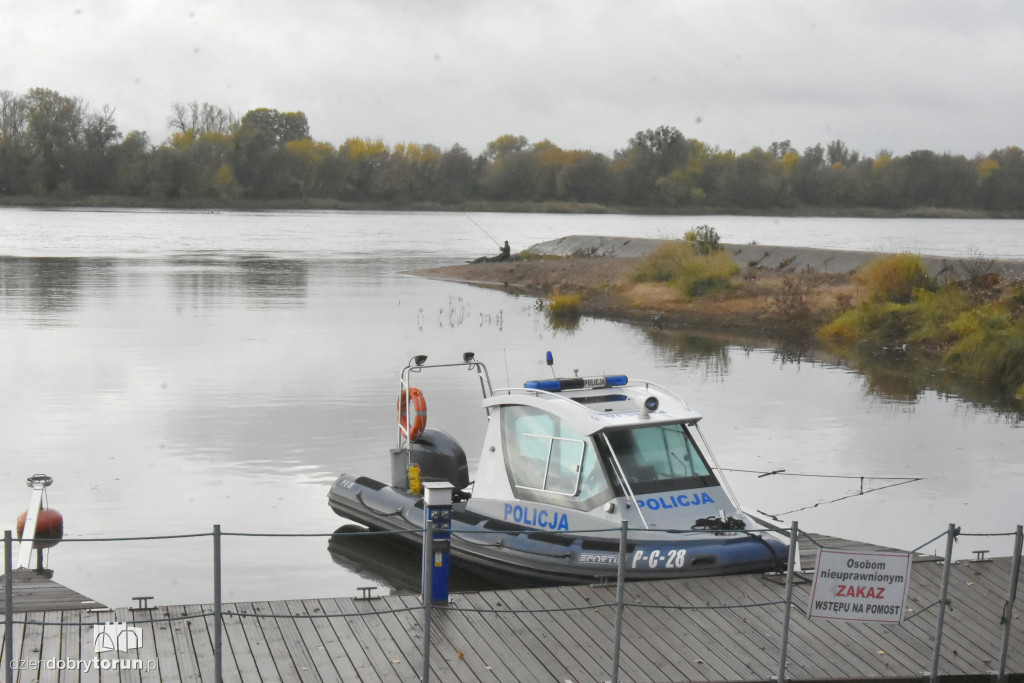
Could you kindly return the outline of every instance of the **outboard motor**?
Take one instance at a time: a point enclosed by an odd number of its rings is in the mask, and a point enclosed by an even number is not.
[[[470,483],[466,456],[464,450],[450,434],[438,429],[426,428],[416,441],[412,442],[405,448],[392,450],[392,486],[408,488],[408,468],[412,465],[419,465],[421,481],[448,482],[454,486],[456,495],[465,499],[469,497],[463,491]]]

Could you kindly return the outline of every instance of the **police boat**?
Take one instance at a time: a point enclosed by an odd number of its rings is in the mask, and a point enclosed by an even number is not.
[[[451,565],[509,585],[592,583],[614,578],[618,570],[622,522],[627,522],[625,571],[627,580],[654,579],[784,570],[789,549],[773,531],[760,527],[741,510],[697,426],[701,416],[668,389],[621,375],[557,378],[529,381],[520,388],[493,389],[485,365],[468,352],[461,363],[426,365],[426,356],[415,356],[401,372],[397,447],[390,451],[391,483],[356,474],[342,474],[329,491],[329,504],[338,515],[378,531],[398,531],[407,542],[421,543],[424,524],[423,482],[447,482],[452,486]],[[464,448],[447,432],[426,427],[426,399],[411,383],[412,377],[429,369],[454,367],[475,369],[483,395],[482,406],[487,425],[475,478],[471,482]]]

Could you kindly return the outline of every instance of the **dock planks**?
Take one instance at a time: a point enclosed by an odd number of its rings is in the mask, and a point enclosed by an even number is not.
[[[454,595],[449,607],[435,607],[431,631],[431,678],[438,681],[589,681],[611,679],[616,589],[608,586],[570,586]],[[626,584],[626,609],[623,623],[620,678],[632,681],[762,681],[777,674],[785,585],[780,576],[742,575]],[[399,595],[366,600],[345,598],[225,604],[223,620],[224,680],[298,682],[418,680],[422,667],[422,613],[417,596]],[[75,609],[18,612],[17,621],[86,622],[83,626],[15,623],[13,630],[15,659],[93,659],[92,624],[175,617],[177,621],[142,624],[143,648],[118,656],[154,661],[149,671],[17,670],[15,681],[214,681],[212,605],[189,605],[94,613]],[[936,607],[943,566],[932,558],[916,558],[908,600],[915,615],[900,626],[808,619],[805,614],[811,586],[806,580],[795,585],[787,671],[789,679],[917,678],[930,669],[937,613]],[[1000,622],[1009,587],[1009,557],[953,565],[939,671],[943,676],[984,675],[997,668],[1003,632]],[[1017,604],[1013,620],[1008,664],[1010,673],[1024,673],[1024,606]],[[830,539],[821,540],[831,547],[871,547]],[[755,604],[745,608],[710,609]]]
[[[61,584],[34,570],[19,568],[12,571],[13,602],[14,612],[25,612],[86,609],[103,609],[104,605]],[[4,612],[4,601],[0,598],[0,613]],[[0,591],[4,584],[4,577],[0,574]]]

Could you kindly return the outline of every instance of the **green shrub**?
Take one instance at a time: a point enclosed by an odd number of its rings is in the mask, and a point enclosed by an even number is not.
[[[670,284],[685,297],[696,297],[727,287],[739,268],[728,254],[721,250],[708,254],[700,254],[693,243],[687,242],[669,242],[661,245],[641,263],[632,276],[635,282],[665,282]]]
[[[890,302],[866,302],[844,313],[821,328],[818,333],[823,337],[835,342],[873,341],[884,344],[900,344],[905,342],[914,328],[918,313],[911,307]]]
[[[978,307],[962,314],[949,325],[958,337],[946,357],[947,363],[955,370],[966,373],[1015,391],[1019,397],[1024,398],[1024,318],[1013,313],[1003,302]]]
[[[697,253],[704,255],[713,254],[721,249],[720,242],[720,237],[716,229],[706,224],[689,229],[685,234],[685,240],[694,243]]]
[[[879,302],[909,303],[915,289],[936,290],[935,282],[928,274],[919,256],[911,254],[896,254],[876,259],[862,266],[854,276],[855,281],[866,287],[868,300]]]
[[[839,316],[819,330],[819,336],[835,342],[846,343],[864,341],[894,346],[906,342],[947,349],[944,363],[950,370],[970,375],[1015,393],[1017,398],[1024,400],[1024,291],[1013,287],[995,302],[974,306],[972,292],[965,289],[964,283],[950,283],[935,291],[913,289],[909,303],[899,303],[878,298],[868,300]],[[879,278],[876,283],[894,281],[887,278]]]
[[[949,325],[970,307],[970,303],[962,288],[955,284],[948,284],[935,292],[919,289],[914,291],[912,304],[918,315],[916,328],[909,337],[909,341],[925,343],[932,346],[944,345],[955,340],[956,335]]]

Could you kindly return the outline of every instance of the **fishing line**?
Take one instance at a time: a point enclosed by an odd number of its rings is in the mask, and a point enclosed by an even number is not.
[[[860,483],[859,491],[830,500],[817,503],[793,510],[773,514],[760,510],[758,512],[767,516],[776,521],[780,521],[779,517],[833,503],[864,494],[922,480],[924,477],[886,477],[851,475],[839,475],[796,473],[787,472],[783,469],[768,471],[728,468],[718,468],[725,471],[757,474],[759,479],[768,476],[790,476],[816,478],[858,479]],[[874,488],[864,489],[865,478],[880,481],[890,481],[894,483]]]
[[[770,517],[776,521],[780,521],[779,517],[837,502],[860,495],[918,481],[922,478],[911,478],[903,481],[900,481],[873,489],[863,490],[830,500],[817,503],[793,510],[773,514],[758,510],[760,513]]]
[[[477,227],[493,242],[494,242],[500,249],[503,245],[496,240],[478,223],[467,213],[464,212],[464,216]]]
[[[921,480],[923,477],[886,477],[854,475],[832,475],[824,474],[792,473],[782,469],[770,471],[765,471],[731,468],[719,468],[723,471],[737,472],[758,474],[760,478],[771,475],[790,476],[795,476],[819,478],[861,479],[862,483],[864,479],[871,479],[889,481],[902,481],[909,482]]]

